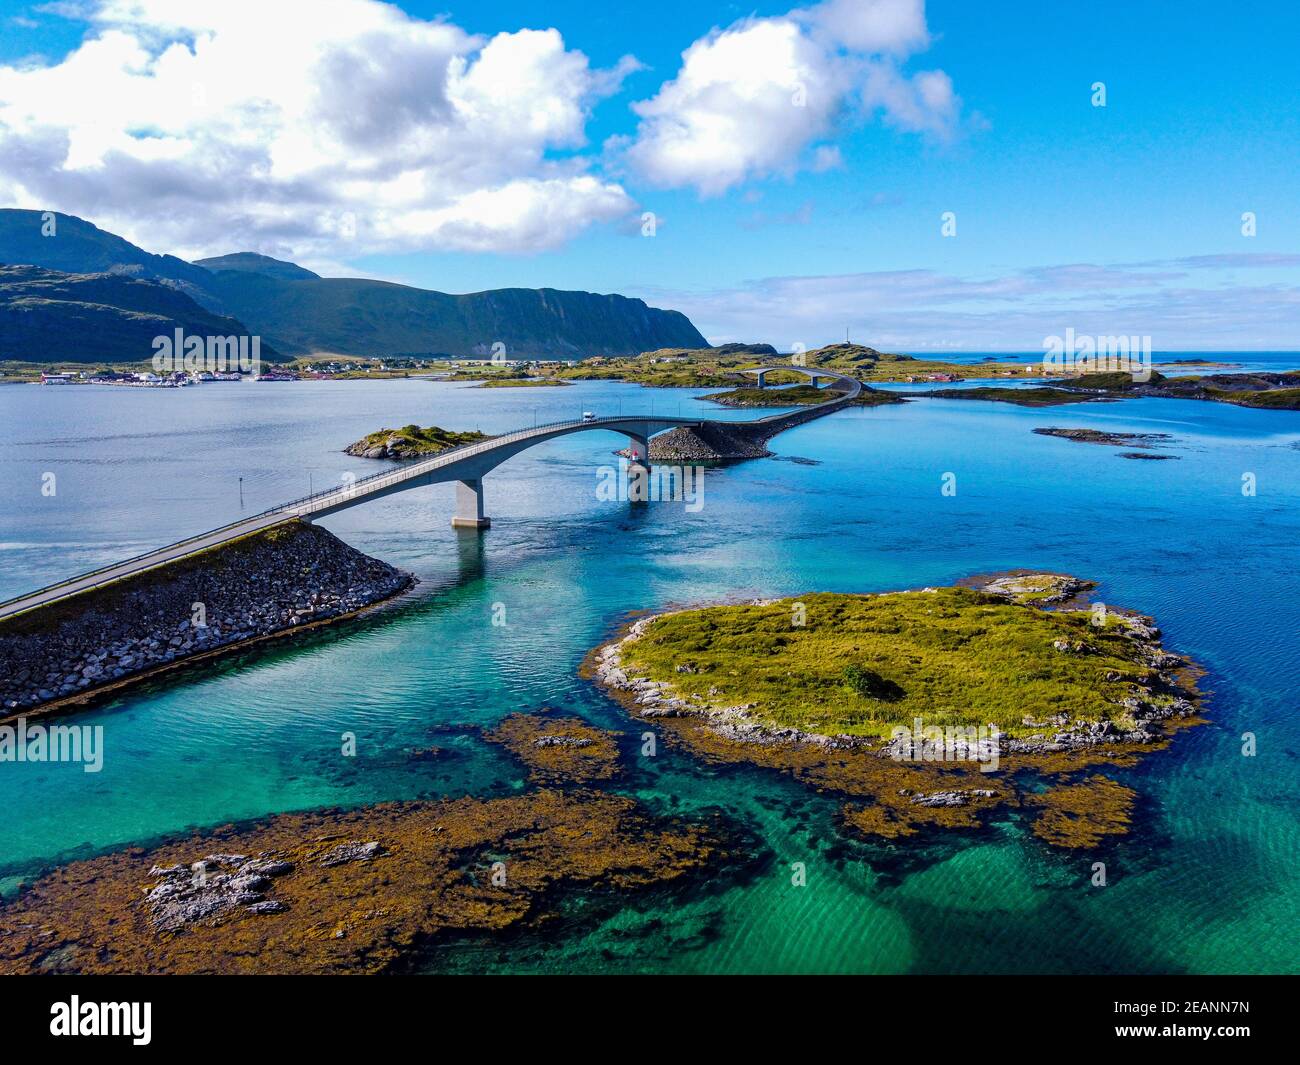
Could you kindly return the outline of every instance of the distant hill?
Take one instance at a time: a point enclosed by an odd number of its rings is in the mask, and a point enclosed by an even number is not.
[[[641,299],[554,289],[504,289],[456,295],[366,279],[323,278],[297,265],[246,251],[188,263],[169,255],[153,255],[79,218],[55,214],[56,236],[41,236],[42,212],[0,209],[0,263],[33,265],[72,274],[111,273],[148,280],[177,289],[211,312],[235,318],[272,348],[291,354],[328,353],[361,356],[390,356],[400,353],[445,353],[458,357],[489,356],[500,342],[509,357],[580,358],[597,355],[627,355],[655,349],[708,347],[706,340],[682,313],[649,307]]]
[[[320,275],[295,264],[255,253],[247,252],[240,252],[195,261],[194,265],[212,272],[224,270],[256,273],[284,280],[297,280],[320,279]]]
[[[45,237],[44,211],[0,209],[0,263],[38,266],[71,274],[118,273],[127,276],[158,280],[178,288],[210,310],[220,311],[210,290],[211,275],[207,270],[170,255],[154,255],[78,217],[52,212],[53,234]]]
[[[246,335],[248,330],[237,320],[211,313],[180,290],[158,280],[113,273],[73,274],[36,267],[0,265],[0,358],[27,362],[134,363],[148,362],[154,355],[153,340],[180,327],[187,335],[210,336]],[[263,340],[260,357],[267,361],[281,361],[285,358]]]

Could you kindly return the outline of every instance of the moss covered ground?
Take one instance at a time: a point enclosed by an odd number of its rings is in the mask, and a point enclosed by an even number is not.
[[[1155,676],[1123,623],[1094,625],[1087,610],[1049,610],[964,588],[943,588],[876,595],[813,594],[763,605],[717,606],[665,615],[650,625],[641,639],[625,645],[625,666],[668,684],[682,697],[696,696],[714,706],[751,705],[750,714],[772,725],[825,734],[889,735],[892,727],[922,716],[928,725],[995,725],[1014,736],[1042,730],[1025,724],[1063,713],[1073,719],[1126,721],[1120,701]],[[853,683],[868,674],[872,684]]]

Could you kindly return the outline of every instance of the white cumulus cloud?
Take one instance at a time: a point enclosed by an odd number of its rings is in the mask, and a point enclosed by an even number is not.
[[[552,28],[476,36],[444,20],[420,20],[377,0],[102,0],[77,9],[90,25],[82,44],[60,60],[0,67],[0,203],[81,214],[152,249],[195,255],[242,248],[325,259],[377,250],[457,249],[529,252],[561,245],[589,226],[626,217],[636,206],[620,184],[593,174],[584,131],[593,104],[614,92],[637,63],[628,57],[612,70],[596,70]]]
[[[713,196],[753,178],[791,174],[800,169],[825,169],[834,145],[817,144],[833,136],[846,117],[880,112],[889,125],[945,138],[953,131],[961,108],[949,77],[941,71],[904,72],[900,64],[929,43],[923,0],[827,0],[823,4],[771,18],[748,18],[696,40],[683,54],[681,70],[651,98],[632,105],[640,120],[635,137],[612,140],[610,145],[636,174],[658,187],[695,187],[702,195]]]

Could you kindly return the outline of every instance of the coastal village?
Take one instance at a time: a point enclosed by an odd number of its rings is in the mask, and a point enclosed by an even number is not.
[[[431,379],[446,379],[463,370],[480,371],[486,367],[496,370],[534,372],[569,368],[576,364],[572,361],[527,359],[502,360],[469,359],[382,358],[371,360],[306,361],[293,366],[274,366],[260,373],[246,373],[239,371],[178,370],[166,372],[101,369],[90,371],[41,371],[39,384],[55,386],[88,384],[133,387],[174,388],[213,382],[239,382],[247,378],[257,382],[280,382],[310,380],[354,379],[367,376],[407,376],[416,370],[422,376]],[[606,360],[593,359],[584,361],[599,364]]]

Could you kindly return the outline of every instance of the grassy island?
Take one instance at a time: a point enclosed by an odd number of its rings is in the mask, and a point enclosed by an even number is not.
[[[347,454],[367,458],[410,459],[435,454],[453,447],[488,439],[488,435],[478,431],[457,432],[434,426],[425,428],[412,424],[398,429],[381,429],[362,438],[344,449]]]
[[[912,394],[926,398],[932,398],[1002,402],[1025,407],[1044,407],[1097,401],[1097,396],[1088,393],[1067,391],[1059,388],[1045,387],[1018,388],[982,386],[967,388],[947,388]]]
[[[567,386],[569,382],[553,378],[501,378],[485,378],[478,387],[485,388],[547,387],[560,387]]]
[[[968,585],[872,595],[816,593],[782,600],[704,607],[641,618],[589,658],[590,674],[632,714],[709,764],[762,766],[841,799],[839,826],[850,835],[890,841],[928,831],[977,829],[990,818],[1027,817],[1034,835],[1053,847],[1095,849],[1130,830],[1136,795],[1096,771],[1106,765],[1128,765],[1168,744],[1176,730],[1199,721],[1191,664],[1161,648],[1158,629],[1147,618],[1084,603],[1094,585],[1069,575],[1019,570],[969,579]]]
[[[1011,736],[1043,731],[1040,722],[1064,713],[1070,721],[1112,721],[1124,731],[1135,725],[1123,702],[1138,689],[1148,696],[1159,680],[1142,643],[1135,640],[1124,616],[1110,613],[1100,627],[1088,610],[1043,610],[1024,600],[956,587],[873,595],[815,594],[759,605],[716,606],[661,616],[623,653],[624,668],[669,685],[677,695],[721,706],[749,705],[751,715],[769,725],[826,735],[888,735],[893,726],[920,716],[937,725],[996,725]]]

